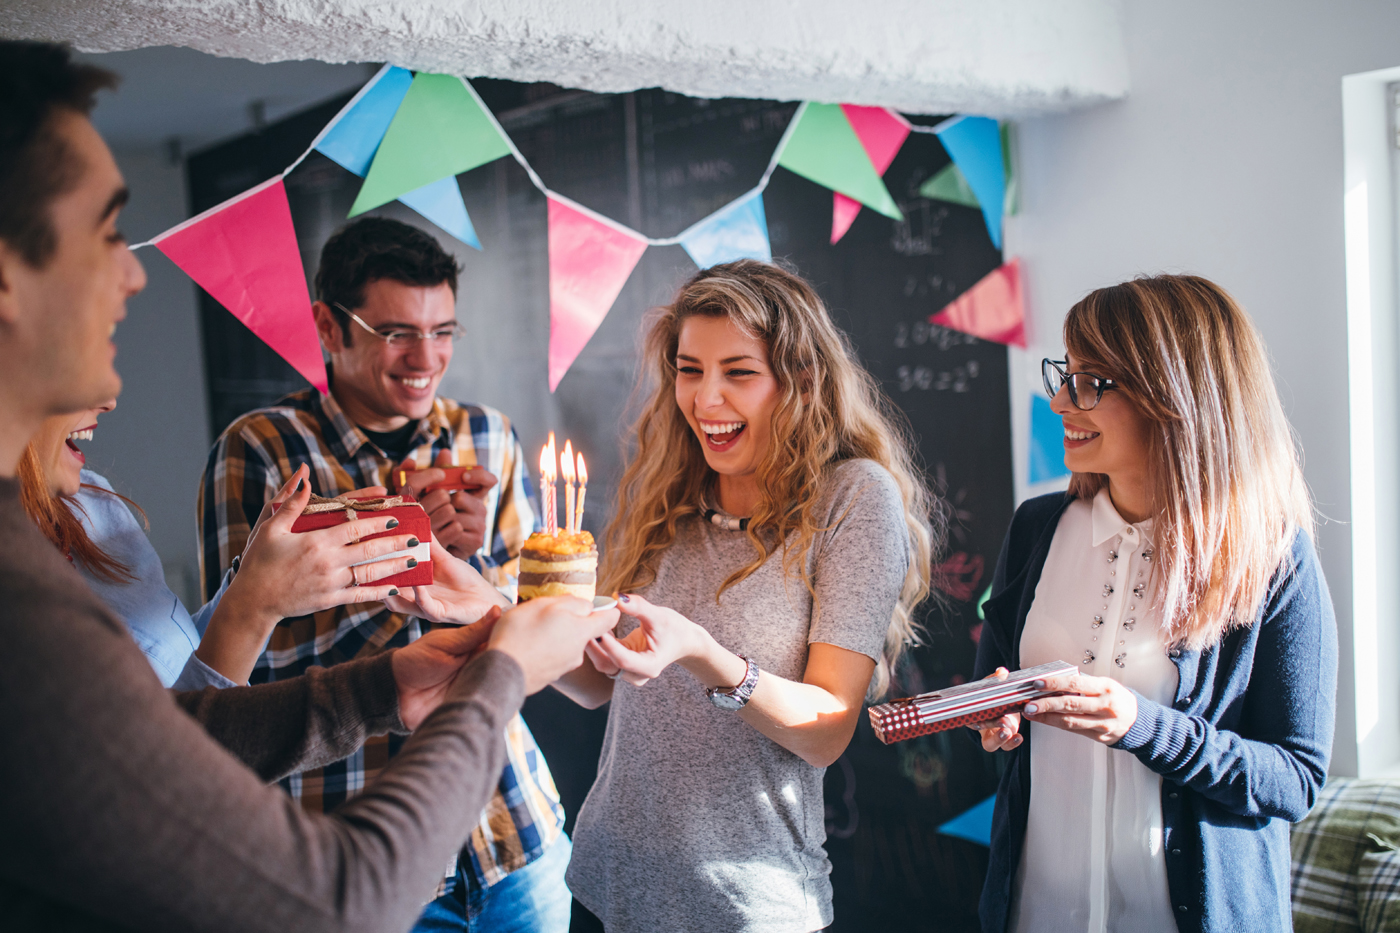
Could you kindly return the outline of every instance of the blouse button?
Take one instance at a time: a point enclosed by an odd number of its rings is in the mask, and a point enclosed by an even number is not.
[[[1169,799],[1174,799],[1172,800],[1178,799],[1179,795],[1178,792],[1170,792],[1168,795]]]
[[[1179,849],[1173,849],[1171,853],[1173,856],[1177,856],[1181,855],[1181,850]]]
[[[1185,913],[1189,911],[1187,905],[1179,905],[1178,908],[1179,912]]]

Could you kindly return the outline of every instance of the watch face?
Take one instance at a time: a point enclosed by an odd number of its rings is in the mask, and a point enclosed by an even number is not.
[[[709,697],[714,706],[722,710],[729,711],[736,711],[742,708],[745,704],[736,697],[726,693],[711,693]]]

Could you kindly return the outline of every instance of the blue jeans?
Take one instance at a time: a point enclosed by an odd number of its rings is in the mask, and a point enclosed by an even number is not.
[[[540,857],[488,888],[481,887],[468,864],[459,866],[454,889],[428,904],[411,933],[439,933],[443,931],[466,931],[470,933],[569,933],[572,897],[564,879],[572,848],[569,837],[562,834]]]

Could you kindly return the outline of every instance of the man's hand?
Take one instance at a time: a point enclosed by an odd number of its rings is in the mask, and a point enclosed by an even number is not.
[[[435,459],[435,468],[414,471],[411,459],[397,468],[407,470],[405,486],[428,513],[434,535],[452,554],[463,559],[469,558],[481,548],[488,534],[485,499],[489,491],[499,480],[482,466],[476,465],[462,476],[468,487],[463,491],[437,490],[425,493],[424,488],[446,480],[446,474],[439,467],[450,465],[450,452],[439,451]]]
[[[443,700],[465,663],[485,644],[501,614],[500,607],[493,607],[479,621],[472,625],[429,632],[407,646],[393,651],[392,668],[398,690],[400,717],[409,730],[415,729]]]
[[[502,651],[514,659],[525,673],[527,695],[535,693],[581,665],[584,659],[584,645],[615,627],[620,616],[617,608],[593,613],[589,602],[573,597],[535,598],[506,612],[492,632],[488,648]]]

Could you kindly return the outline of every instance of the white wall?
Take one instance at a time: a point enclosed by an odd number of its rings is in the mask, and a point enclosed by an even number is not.
[[[1144,272],[1191,271],[1214,279],[1231,291],[1259,323],[1274,359],[1284,403],[1306,453],[1305,472],[1323,517],[1318,543],[1341,628],[1343,666],[1334,772],[1357,773],[1355,698],[1351,670],[1351,574],[1346,289],[1343,236],[1342,76],[1400,64],[1400,5],[1340,0],[1331,3],[1126,0],[1123,14],[1133,90],[1127,100],[1080,113],[1028,121],[1021,127],[1022,214],[1008,224],[1007,249],[1026,261],[1035,343],[1016,371],[1022,382],[1013,411],[1024,420],[1041,355],[1059,351],[1059,327],[1067,307],[1088,291]],[[1380,607],[1392,626],[1400,607]],[[1394,723],[1400,710],[1386,709],[1381,714]]]
[[[89,467],[110,478],[115,489],[141,505],[150,520],[149,537],[164,565],[168,583],[192,610],[198,605],[195,498],[210,440],[195,287],[189,278],[153,248],[137,252],[148,274],[148,287],[128,302],[128,317],[118,328],[116,365],[124,383],[116,410],[100,419],[94,440],[84,444]],[[172,164],[155,149],[119,149],[114,153],[133,196],[119,223],[131,242],[140,242],[188,217],[183,163]]]

